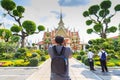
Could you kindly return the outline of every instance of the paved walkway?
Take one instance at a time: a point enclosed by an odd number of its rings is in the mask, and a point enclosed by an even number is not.
[[[36,67],[0,67],[0,80],[26,80],[26,78],[27,78],[33,73],[37,71],[39,69]]]
[[[0,67],[0,80],[50,80],[50,59],[48,60],[39,67]],[[93,72],[89,71],[89,68],[84,65],[77,60],[73,58],[71,59],[70,60],[70,76],[72,80],[120,80],[120,67],[107,68],[109,69],[109,72],[107,73],[103,73],[101,72],[101,68],[99,67],[94,68],[97,70]]]
[[[72,58],[71,60],[70,58],[70,74],[71,80],[104,80],[102,79],[97,75],[94,73],[90,71],[89,70],[89,69],[84,66],[86,65],[84,65],[76,60],[77,59]],[[50,59],[48,60],[41,66],[40,67],[38,70],[39,71],[37,71],[31,75],[31,76],[26,79],[27,80],[50,80]]]

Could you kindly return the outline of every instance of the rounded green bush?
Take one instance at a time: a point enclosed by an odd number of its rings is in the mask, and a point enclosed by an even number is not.
[[[16,52],[14,56],[15,58],[19,58],[21,55],[21,53],[20,52]]]
[[[77,55],[76,59],[79,60],[81,60],[81,56],[79,55]]]
[[[36,58],[31,58],[30,60],[30,64],[28,65],[33,66],[38,66],[39,60]]]
[[[37,53],[32,53],[32,57],[37,57]]]
[[[88,66],[89,66],[88,58],[86,56],[84,59],[84,64]]]
[[[80,51],[80,54],[81,56],[85,54],[85,52],[84,51]]]
[[[45,61],[46,59],[46,57],[45,56],[41,56],[41,61]]]

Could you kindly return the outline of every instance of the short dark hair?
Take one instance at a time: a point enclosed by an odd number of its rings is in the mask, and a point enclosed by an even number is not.
[[[105,48],[102,48],[103,51]]]
[[[60,36],[56,36],[55,38],[55,42],[59,44],[62,44],[64,41],[64,37]]]

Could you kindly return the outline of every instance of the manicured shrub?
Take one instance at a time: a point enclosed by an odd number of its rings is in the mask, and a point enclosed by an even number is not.
[[[27,66],[31,63],[29,62],[25,62],[21,65],[23,66]]]
[[[26,53],[26,49],[24,48],[20,48],[16,51],[22,53]]]
[[[16,52],[14,56],[16,58],[20,58],[21,54],[20,52]]]
[[[14,66],[28,66],[29,65],[29,61],[24,62],[24,60],[18,60],[14,61]]]
[[[95,65],[100,66],[100,61],[96,61],[95,64]]]
[[[88,58],[86,56],[84,59],[84,64],[88,66],[89,66]]]
[[[85,54],[85,52],[84,51],[80,51],[80,54],[81,56]]]
[[[118,62],[114,64],[117,66],[120,66],[120,62]]]
[[[5,61],[4,63],[3,61],[2,67],[8,67],[13,65],[13,62],[9,61]]]
[[[31,57],[29,66],[38,66],[39,60],[36,58],[32,58]]]
[[[45,54],[40,54],[43,53],[39,50],[37,50],[34,52],[41,56]]]
[[[95,57],[94,59],[95,61],[99,61],[101,59],[99,57]]]
[[[22,65],[24,62],[24,60],[17,60],[15,61],[14,62],[14,66],[22,66]]]
[[[81,60],[81,56],[79,55],[77,55],[76,58],[77,60]]]
[[[39,60],[44,61],[46,60],[46,57],[45,56],[41,56],[41,59]]]
[[[28,52],[26,54],[27,57],[32,57],[32,53]]]
[[[115,66],[115,63],[111,62],[108,62],[107,65],[108,67],[112,67]]]
[[[32,57],[37,57],[37,53],[32,53]]]

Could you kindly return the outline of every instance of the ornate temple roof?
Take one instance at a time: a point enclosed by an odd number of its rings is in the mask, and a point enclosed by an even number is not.
[[[61,35],[59,36],[63,36],[65,38],[65,42],[69,44],[70,44],[72,39],[75,39],[80,40],[79,37],[79,36],[78,32],[74,30],[75,31],[68,30],[68,28],[65,28],[63,20],[62,12],[61,10],[60,16],[60,20],[58,24],[58,25],[59,26],[50,32],[47,28],[47,32],[45,32],[43,37],[43,41],[42,41],[37,44],[44,44],[45,42],[45,40],[50,40],[52,44],[53,43],[54,44],[55,43],[54,40],[55,37]]]

